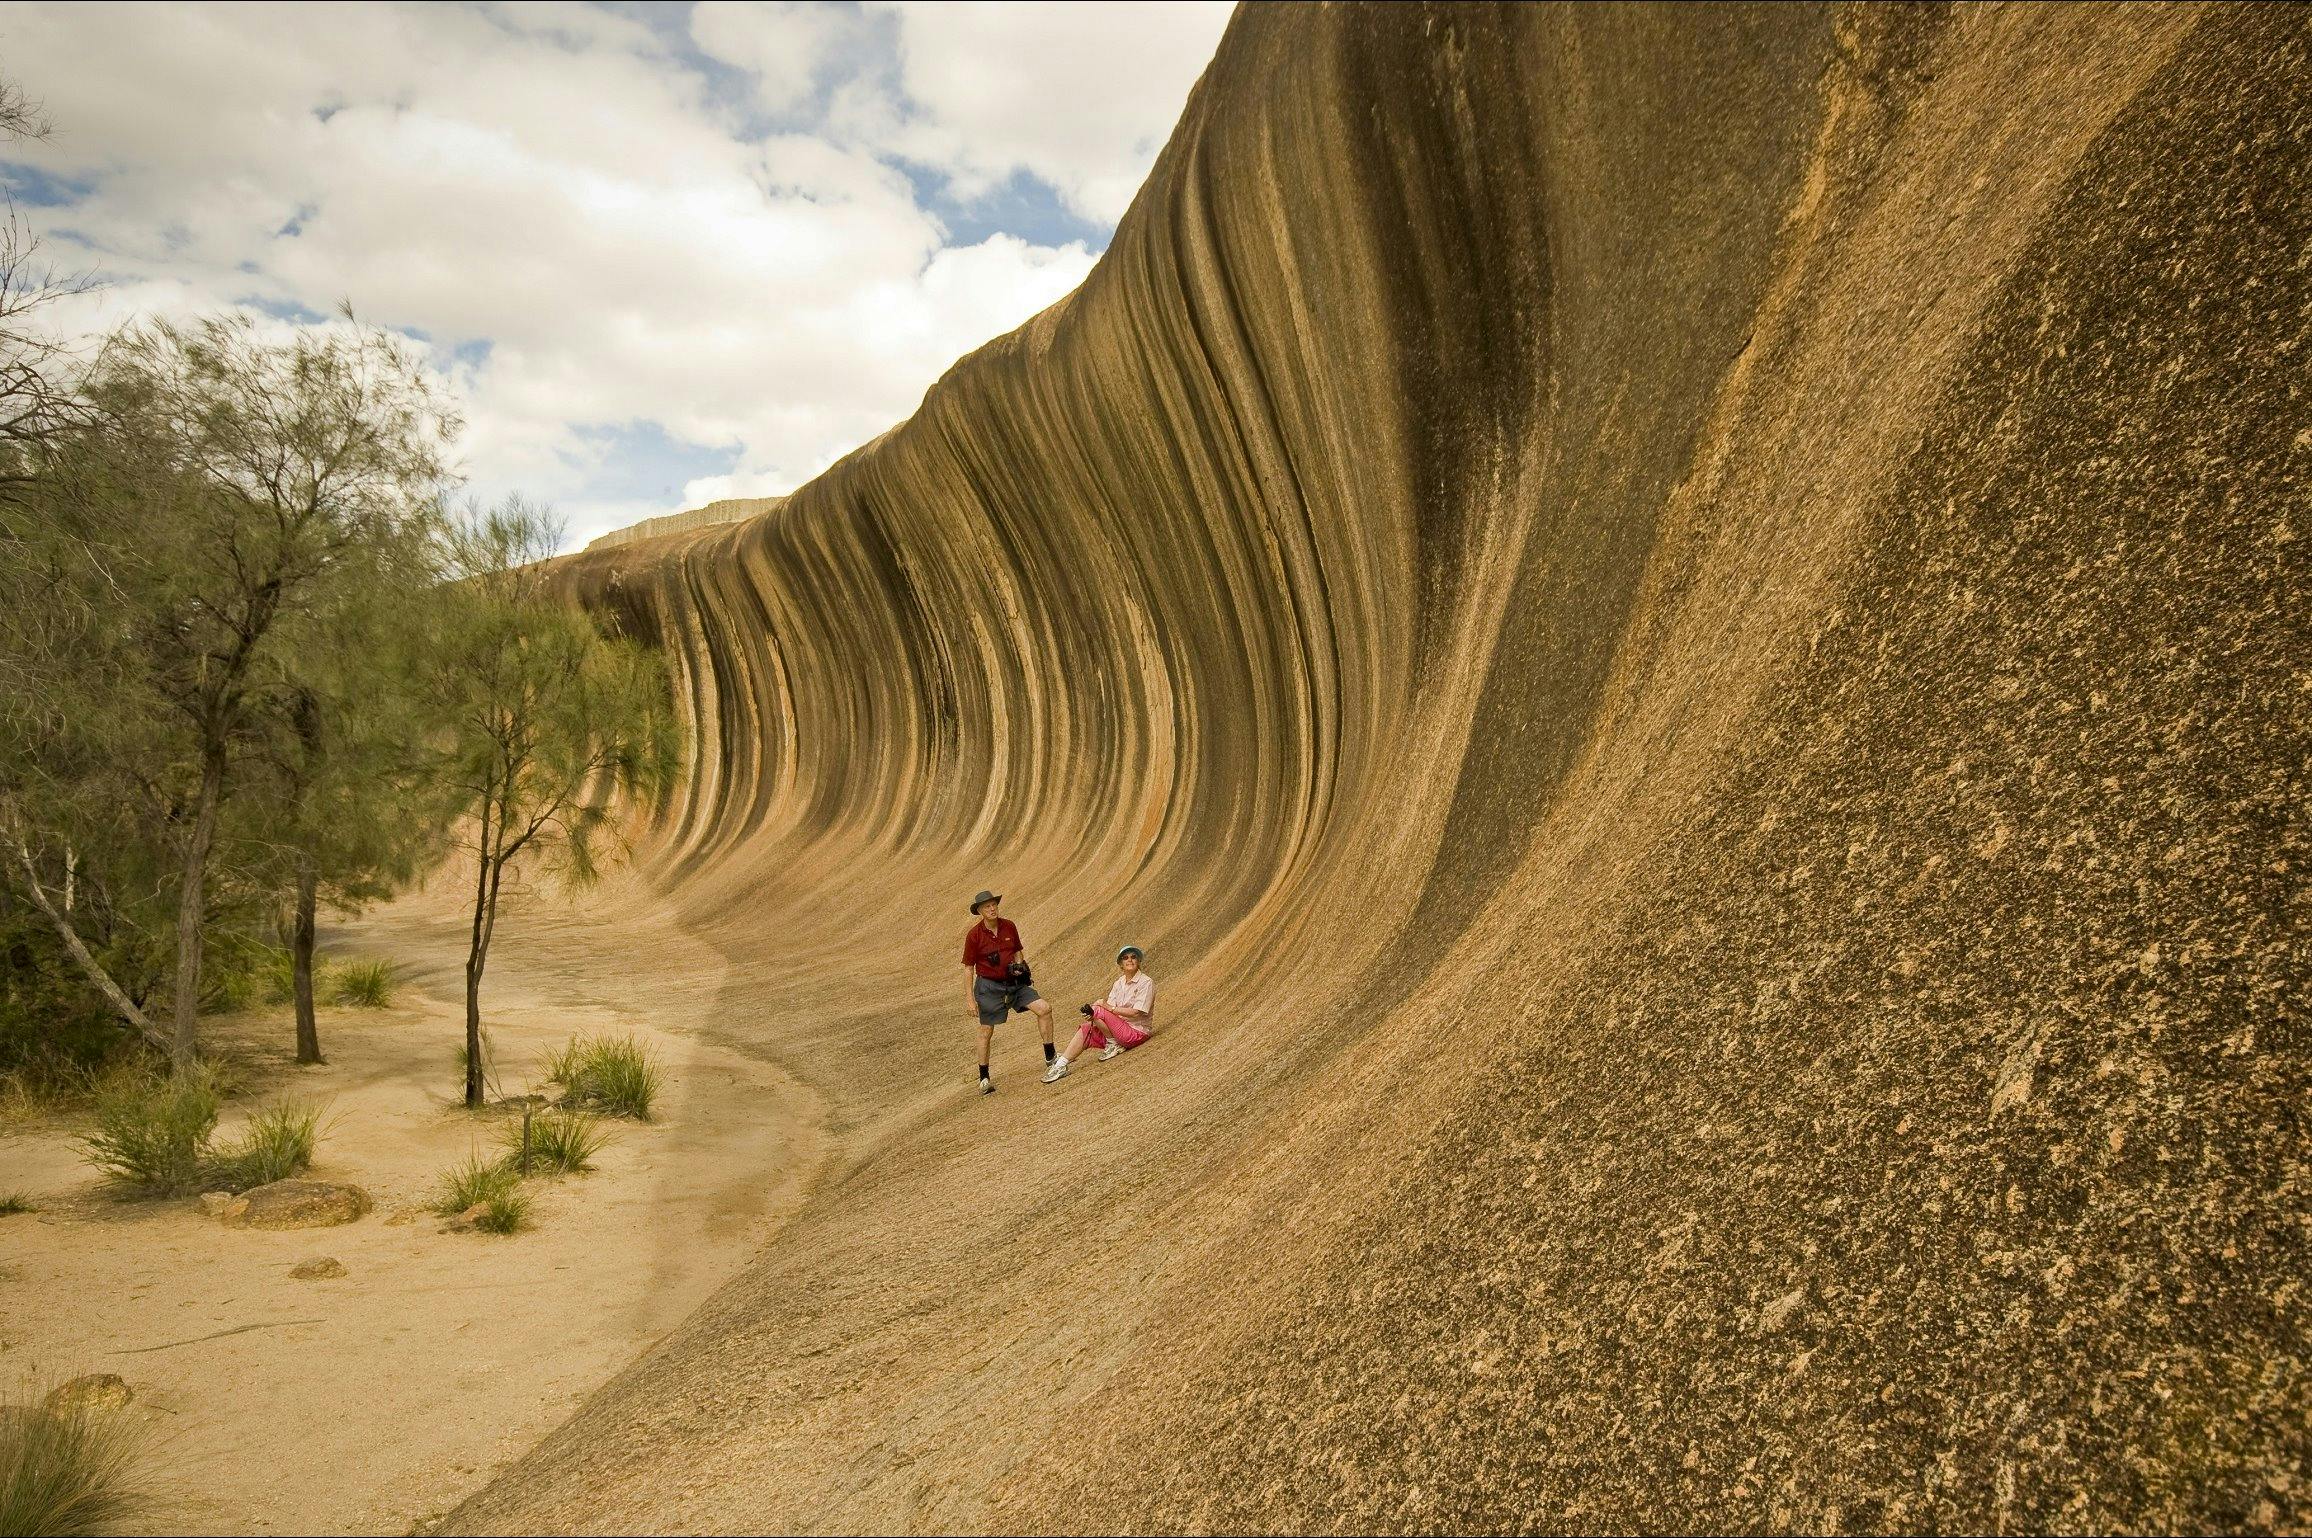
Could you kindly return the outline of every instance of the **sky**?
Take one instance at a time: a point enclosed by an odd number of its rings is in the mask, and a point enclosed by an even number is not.
[[[103,280],[63,320],[91,337],[141,315],[182,317],[242,306],[278,325],[323,324],[343,305],[418,342],[463,406],[466,493],[485,502],[518,490],[557,509],[572,547],[605,530],[719,497],[784,493],[907,415],[955,358],[1044,309],[1083,280],[1160,150],[1226,24],[1228,3],[705,4],[188,5],[11,4],[0,8],[0,67],[54,124],[45,141],[0,144],[0,177],[51,262]]]

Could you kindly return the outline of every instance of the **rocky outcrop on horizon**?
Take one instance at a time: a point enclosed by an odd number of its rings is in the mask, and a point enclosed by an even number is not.
[[[1243,8],[1106,256],[1076,295],[958,363],[911,419],[756,518],[592,550],[565,565],[571,591],[667,649],[698,753],[651,840],[653,879],[733,968],[713,1026],[825,1094],[840,1167],[749,1273],[451,1521],[463,1529],[2266,1529],[2312,1523],[2305,1380],[2306,509],[2312,27],[2291,7],[1692,8],[1352,6]],[[1004,891],[1054,999],[1090,995],[1122,940],[1144,945],[1165,1001],[1154,1043],[1047,1091],[1032,1081],[1024,1022],[1004,1028],[996,1097],[971,1097],[953,948],[978,886]]]

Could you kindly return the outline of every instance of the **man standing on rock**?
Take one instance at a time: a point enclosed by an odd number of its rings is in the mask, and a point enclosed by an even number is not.
[[[962,961],[970,971],[970,995],[978,1032],[978,1086],[981,1094],[992,1093],[993,1086],[989,1076],[989,1058],[994,1029],[1014,1012],[1031,1012],[1037,1017],[1046,1064],[1055,1058],[1051,1006],[1033,989],[1017,926],[1000,916],[1001,896],[983,889],[972,901],[971,910],[977,920],[966,933]]]

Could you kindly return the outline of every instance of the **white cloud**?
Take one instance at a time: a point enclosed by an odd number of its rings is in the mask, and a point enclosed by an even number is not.
[[[856,14],[829,6],[768,0],[703,0],[691,10],[690,29],[693,41],[705,53],[754,75],[757,103],[771,114],[785,115],[805,106],[839,47],[862,37]]]
[[[908,101],[877,127],[882,146],[945,171],[960,196],[970,197],[1023,170],[1053,185],[1078,213],[1111,224],[1123,214],[1211,55],[1233,7],[1227,0],[1156,0],[1083,6],[944,0],[884,7],[899,18],[900,84]]]
[[[913,10],[887,19],[797,6],[701,6],[690,21],[695,45],[748,72],[762,109],[796,111],[813,96],[889,99],[892,80],[926,96],[886,118],[882,139],[820,124],[749,138],[708,76],[682,63],[680,42],[622,14],[582,7],[80,7],[0,11],[0,60],[59,125],[50,143],[9,147],[3,158],[87,191],[30,213],[66,265],[98,262],[116,285],[76,310],[93,327],[151,308],[179,315],[235,302],[322,314],[349,298],[365,318],[423,333],[467,405],[466,459],[478,492],[523,489],[562,504],[575,526],[669,510],[652,478],[619,458],[650,449],[668,462],[664,499],[726,483],[743,496],[785,490],[904,416],[956,357],[1058,299],[1090,269],[1089,250],[997,233],[958,247],[886,156],[905,151],[971,186],[1026,167],[1085,209],[1121,209],[1211,44],[1174,46],[1172,100],[1149,83],[1152,18],[1050,7],[1033,59],[997,58],[1034,30],[1004,6],[975,28]],[[1002,63],[1002,92],[970,87],[974,57]],[[1115,70],[1102,90],[1078,77]],[[699,475],[701,456],[732,467]]]

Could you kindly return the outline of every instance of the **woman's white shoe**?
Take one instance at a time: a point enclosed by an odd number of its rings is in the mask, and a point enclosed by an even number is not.
[[[1122,1048],[1120,1043],[1111,1041],[1100,1054],[1100,1060],[1107,1061],[1118,1055]]]

